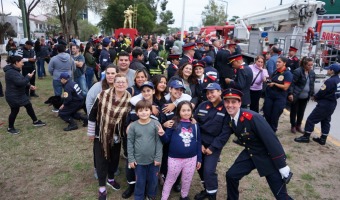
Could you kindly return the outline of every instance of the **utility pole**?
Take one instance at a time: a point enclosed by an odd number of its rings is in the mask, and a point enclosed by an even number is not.
[[[185,12],[185,0],[183,0],[183,3],[182,10],[183,8],[182,13],[182,21],[181,24],[182,22],[181,27],[181,42],[183,42],[184,34],[184,26]]]
[[[227,20],[228,16],[228,2],[224,0],[218,0],[221,2],[226,3],[226,14],[225,12],[226,16],[226,21],[229,21]]]
[[[25,0],[19,0],[19,6],[21,10],[22,15],[22,19],[24,34],[24,38],[26,38],[30,39],[30,37],[27,32],[26,13],[26,4]]]
[[[280,5],[282,5],[282,1],[284,0],[281,0],[280,3]]]

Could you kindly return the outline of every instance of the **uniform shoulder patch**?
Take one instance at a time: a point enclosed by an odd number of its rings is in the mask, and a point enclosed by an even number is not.
[[[295,60],[293,61],[298,61],[298,58],[296,57],[292,58]]]
[[[324,83],[320,88],[321,90],[325,90],[326,89],[326,85]]]
[[[244,117],[248,120],[251,120],[253,116],[251,113],[247,112],[243,112],[242,115]]]
[[[68,93],[66,92],[64,92],[63,95],[64,98],[67,98],[68,97]]]
[[[240,66],[239,70],[240,69],[244,69],[244,66]]]

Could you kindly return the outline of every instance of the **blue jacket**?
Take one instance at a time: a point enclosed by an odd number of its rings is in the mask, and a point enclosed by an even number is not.
[[[197,156],[197,162],[202,162],[201,143],[200,129],[199,129],[198,125],[195,125],[190,122],[185,122],[181,121],[177,126],[169,129],[166,129],[166,131],[164,135],[160,137],[162,142],[165,143],[169,143],[169,157],[176,158],[190,158],[196,156]]]
[[[269,60],[268,60],[266,65],[268,72],[269,76],[271,77],[274,72],[276,69],[276,62],[278,58],[278,54],[274,54],[274,56],[273,54]]]

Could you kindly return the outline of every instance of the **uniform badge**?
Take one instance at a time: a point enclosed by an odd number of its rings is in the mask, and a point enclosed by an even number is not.
[[[240,69],[244,69],[244,66],[240,66],[239,70]]]
[[[223,107],[224,106],[221,106],[216,109],[219,111],[221,111]]]
[[[204,79],[205,84],[207,81],[207,79]]]
[[[210,109],[210,105],[208,105],[207,104],[206,109]]]
[[[243,122],[244,121],[244,117],[242,115],[240,118],[240,122]]]
[[[326,85],[324,83],[320,88],[321,90],[325,90],[326,89]]]
[[[284,80],[284,76],[282,75],[281,74],[278,78],[279,81],[283,81]]]
[[[63,95],[64,98],[67,98],[68,97],[68,93],[66,92],[64,92]]]

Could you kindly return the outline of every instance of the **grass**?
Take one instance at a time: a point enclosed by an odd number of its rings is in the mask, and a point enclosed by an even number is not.
[[[87,139],[85,127],[71,132],[65,132],[61,130],[67,125],[52,112],[50,108],[42,103],[53,94],[51,77],[36,81],[38,88],[37,93],[41,97],[32,99],[32,103],[38,118],[47,123],[46,127],[33,127],[31,120],[22,107],[15,123],[16,128],[21,129],[21,134],[16,136],[10,135],[6,132],[9,108],[4,98],[0,98],[0,122],[6,123],[0,127],[0,200],[15,199],[36,199],[75,200],[79,199],[92,200],[97,198],[97,182],[93,177],[92,143]],[[290,129],[288,116],[282,114],[278,136],[287,154],[287,161],[294,174],[292,181],[287,186],[290,195],[295,199],[340,199],[340,195],[338,191],[340,187],[340,155],[339,148],[327,143],[324,147],[312,142],[308,144],[299,144],[292,142],[294,137],[299,136],[288,133]],[[260,177],[255,169],[240,181],[240,199],[259,200],[274,199],[265,179]],[[225,174],[243,148],[231,143],[233,136],[224,148],[221,157],[221,161],[216,168],[219,175],[219,182],[218,199],[226,199],[226,191]],[[119,168],[122,173],[116,178],[123,188],[119,191],[108,190],[108,199],[121,199],[121,194],[127,187],[124,172],[125,159],[121,159]],[[202,188],[197,174],[195,174],[189,196],[191,200]],[[170,199],[178,199],[180,194],[172,193]],[[0,79],[4,85],[3,73],[1,70]]]

